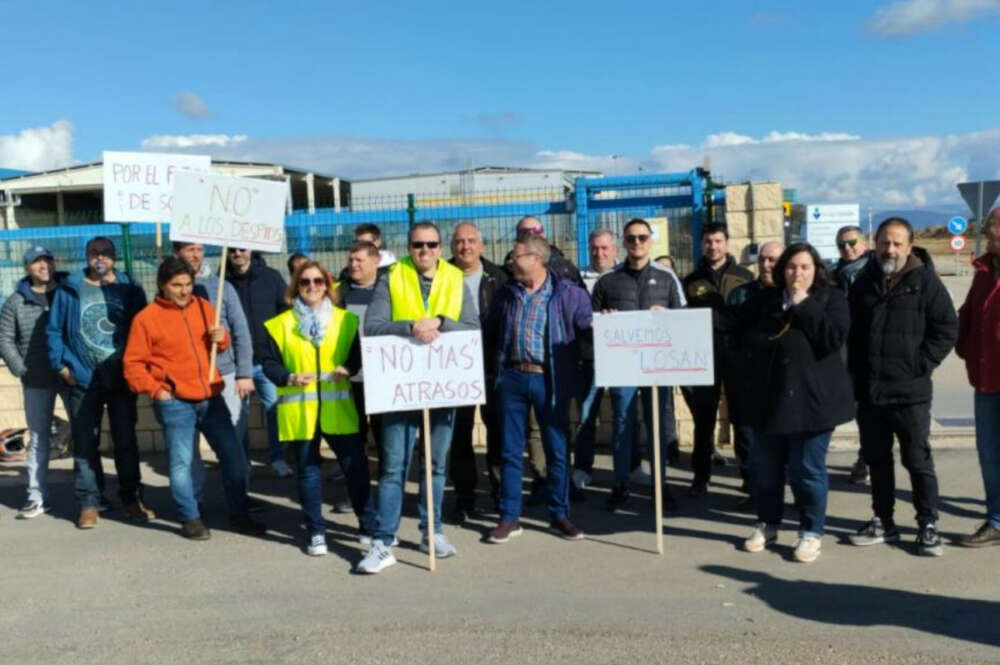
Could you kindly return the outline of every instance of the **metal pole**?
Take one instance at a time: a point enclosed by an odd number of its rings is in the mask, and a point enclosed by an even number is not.
[[[122,251],[125,267],[125,272],[129,274],[130,277],[134,276],[133,271],[132,251],[130,233],[130,223],[121,223]]]
[[[407,196],[407,210],[409,226],[413,227],[412,226],[416,223],[415,218],[416,215],[415,198],[414,194],[410,193]]]
[[[984,203],[984,182],[980,181],[978,184],[978,206],[976,218],[977,226],[981,229],[983,225]],[[975,254],[978,258],[980,254],[981,233],[975,232]]]

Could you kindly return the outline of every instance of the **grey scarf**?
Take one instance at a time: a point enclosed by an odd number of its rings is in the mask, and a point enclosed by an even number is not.
[[[324,297],[318,307],[314,309],[297,297],[294,302],[294,309],[298,324],[298,328],[301,334],[308,339],[317,347],[321,345],[327,326],[332,318],[333,306],[330,300]]]

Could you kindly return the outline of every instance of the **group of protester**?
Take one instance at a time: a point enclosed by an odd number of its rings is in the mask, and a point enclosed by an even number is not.
[[[581,272],[544,238],[544,225],[533,216],[519,220],[515,244],[501,267],[483,258],[483,236],[472,223],[458,224],[451,239],[452,259],[442,259],[443,237],[433,222],[417,222],[407,233],[407,255],[398,260],[383,248],[375,225],[359,226],[340,277],[302,254],[289,258],[290,283],[250,251],[230,248],[219,313],[211,303],[220,286],[198,243],[176,243],[158,268],[156,297],[148,304],[143,290],[115,266],[115,246],[103,236],[86,243],[86,268],[71,275],[55,273],[52,253],[36,246],[24,254],[25,276],[0,313],[0,355],[23,384],[29,439],[27,502],[17,516],[30,519],[51,509],[46,481],[52,412],[58,396],[70,413],[79,529],[93,529],[108,506],[98,445],[103,409],[108,409],[122,511],[134,521],[155,518],[143,496],[135,431],[137,393],[148,395],[167,444],[171,492],[185,538],[210,538],[202,519],[205,475],[197,435],[202,433],[217,455],[231,523],[242,533],[262,533],[267,527],[249,515],[263,506],[249,496],[248,398],[256,391],[267,416],[269,464],[278,475],[293,475],[284,455],[293,458],[310,555],[326,554],[320,440],[324,438],[337,456],[367,552],[356,570],[374,574],[394,564],[405,482],[422,424],[421,411],[365,414],[359,339],[365,335],[400,335],[426,344],[453,330],[482,330],[488,394],[481,412],[486,434],[486,468],[498,521],[486,540],[500,545],[521,534],[523,458],[527,446],[535,481],[528,501],[546,504],[554,534],[573,541],[584,534],[570,519],[570,501],[582,498],[593,474],[595,429],[603,389],[594,385],[592,323],[594,313],[707,306],[713,310],[715,385],[682,389],[695,423],[691,498],[705,495],[711,479],[718,408],[724,394],[741,474],[758,522],[743,547],[753,553],[775,543],[783,516],[786,475],[801,522],[794,557],[806,563],[819,556],[827,503],[826,450],[835,426],[857,418],[862,452],[853,476],[871,475],[873,517],[850,541],[859,546],[900,540],[894,517],[893,437],[911,477],[920,553],[942,554],[937,527],[937,485],[929,439],[932,372],[956,343],[976,390],[977,441],[987,498],[987,520],[962,545],[1000,544],[1000,433],[997,331],[1000,308],[991,298],[1000,285],[1000,211],[985,224],[989,252],[976,262],[977,274],[959,317],[908,221],[894,216],[880,224],[872,251],[858,227],[844,227],[836,236],[842,259],[832,274],[811,245],[768,242],[758,248],[756,277],[729,253],[726,226],[708,223],[701,231],[702,261],[681,281],[665,256],[653,260],[651,226],[635,218],[623,228],[624,261],[620,261],[614,232],[600,228],[589,237],[590,264]],[[662,475],[678,447],[671,390],[661,390],[654,406],[648,388],[609,387],[612,408],[613,483],[605,506],[614,512],[630,501],[630,484],[641,476],[640,455],[659,445]],[[473,449],[474,407],[430,410],[431,490],[434,514],[440,516],[447,473],[455,489],[454,521],[480,514],[475,500],[479,474]],[[457,553],[437,519],[431,534],[422,475],[419,508],[420,548],[444,559]],[[648,434],[653,409],[660,410],[660,440],[640,446],[638,410],[641,404]],[[378,446],[378,486],[372,493],[365,443],[370,432]],[[570,462],[570,404],[576,401],[579,415]],[[664,490],[662,510],[675,509],[677,500]]]

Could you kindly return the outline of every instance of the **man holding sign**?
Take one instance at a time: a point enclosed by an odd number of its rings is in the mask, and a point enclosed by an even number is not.
[[[411,226],[408,236],[409,255],[392,265],[386,274],[379,277],[371,303],[367,309],[364,326],[366,335],[400,335],[428,344],[449,331],[478,330],[479,322],[471,292],[465,285],[462,271],[441,259],[441,237],[438,227],[428,221]],[[422,411],[385,412],[382,427],[381,454],[382,466],[378,492],[378,525],[371,549],[358,566],[358,572],[374,574],[396,563],[392,549],[401,514],[405,480],[417,434],[420,430]],[[430,413],[433,514],[439,517],[444,489],[446,464],[452,436],[454,408],[432,409]],[[442,533],[440,519],[434,519],[434,550],[438,559],[456,555],[456,549]],[[420,527],[423,532],[421,551],[430,551],[425,483],[422,476],[419,505]]]
[[[546,497],[553,531],[566,539],[580,540],[585,534],[569,520],[567,449],[568,407],[580,380],[581,343],[591,336],[592,310],[586,291],[568,279],[558,277],[548,267],[552,249],[539,234],[520,235],[511,254],[514,281],[507,282],[494,300],[485,327],[485,348],[493,350],[492,366],[496,370],[503,439],[499,525],[487,536],[490,543],[504,543],[523,532],[520,526],[523,454],[529,410],[533,408],[537,416],[546,457]]]
[[[600,277],[595,284],[592,295],[593,310],[605,313],[639,310],[678,309],[684,305],[676,281],[668,270],[651,261],[650,252],[652,232],[648,222],[637,218],[629,221],[624,228],[623,238],[627,256],[626,261]],[[607,510],[614,511],[622,508],[630,497],[629,478],[633,446],[636,440],[637,395],[641,391],[646,429],[652,451],[652,445],[661,445],[661,460],[666,461],[668,448],[677,438],[674,418],[672,394],[668,388],[658,392],[658,405],[652,407],[651,388],[610,387],[613,410],[613,426],[612,439],[615,485],[607,501]],[[661,418],[660,441],[653,443],[652,408],[658,408]],[[668,490],[663,492],[663,506],[667,509],[676,509],[676,503]]]

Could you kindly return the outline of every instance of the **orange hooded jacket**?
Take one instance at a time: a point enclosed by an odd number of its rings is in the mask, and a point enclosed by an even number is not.
[[[158,295],[154,301],[145,307],[133,320],[123,359],[125,379],[133,392],[146,394],[154,399],[159,390],[168,390],[174,397],[191,401],[203,400],[221,393],[223,382],[217,368],[209,381],[208,374],[211,343],[208,332],[215,319],[215,310],[209,302],[195,295],[184,308]],[[218,348],[221,352],[228,347],[230,340],[228,332]]]

